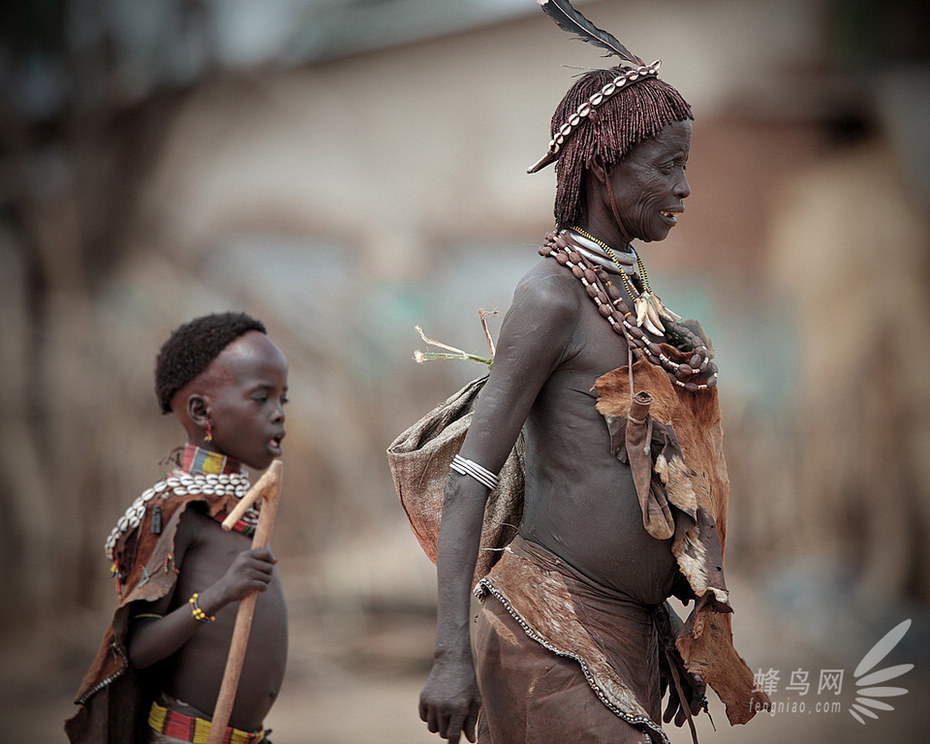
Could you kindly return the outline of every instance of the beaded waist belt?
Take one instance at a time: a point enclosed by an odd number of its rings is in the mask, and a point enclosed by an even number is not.
[[[211,725],[209,720],[193,716],[187,715],[153,702],[149,714],[148,723],[151,729],[158,733],[184,741],[199,744],[207,744]],[[223,744],[255,744],[266,741],[265,737],[266,731],[249,732],[231,727],[227,727],[223,739]]]

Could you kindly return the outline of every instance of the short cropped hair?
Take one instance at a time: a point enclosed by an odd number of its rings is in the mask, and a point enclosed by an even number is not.
[[[673,122],[693,119],[690,106],[673,86],[655,77],[647,77],[627,85],[602,104],[565,142],[556,164],[557,185],[554,209],[555,223],[560,229],[579,223],[586,214],[582,182],[584,173],[596,155],[607,168],[625,159],[635,144],[658,135],[664,127]],[[616,67],[589,71],[579,78],[566,94],[556,109],[551,122],[551,136],[555,137],[559,129],[581,104],[627,68]]]
[[[162,346],[156,358],[155,373],[155,392],[163,414],[171,413],[171,401],[178,391],[201,374],[216,357],[234,340],[250,331],[267,332],[264,324],[244,313],[226,312],[199,317],[177,328]]]

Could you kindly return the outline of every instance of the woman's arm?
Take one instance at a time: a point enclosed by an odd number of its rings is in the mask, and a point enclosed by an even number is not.
[[[569,349],[580,300],[575,290],[576,281],[568,284],[559,276],[532,272],[517,288],[512,306],[504,320],[491,373],[480,396],[460,454],[495,473],[502,468],[530,412],[537,395]],[[480,703],[470,646],[469,619],[471,585],[477,557],[488,490],[473,478],[451,472],[446,488],[438,544],[438,626],[433,668],[421,695],[420,713],[430,730],[455,743],[463,730],[470,741],[474,741],[474,728]]]

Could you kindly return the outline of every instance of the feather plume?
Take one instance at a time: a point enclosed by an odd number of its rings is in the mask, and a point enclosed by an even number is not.
[[[611,34],[598,28],[572,6],[569,0],[537,0],[542,10],[548,16],[563,30],[586,42],[606,50],[608,55],[615,55],[627,61],[640,66],[644,64],[643,60],[631,52]]]

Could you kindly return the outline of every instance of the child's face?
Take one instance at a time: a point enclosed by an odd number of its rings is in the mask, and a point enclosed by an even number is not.
[[[216,357],[208,368],[209,382],[203,397],[212,427],[212,441],[205,442],[203,446],[236,459],[253,469],[264,470],[282,453],[281,442],[285,435],[285,415],[284,406],[287,401],[287,362],[282,352],[267,335],[257,331],[250,331],[235,340]]]

